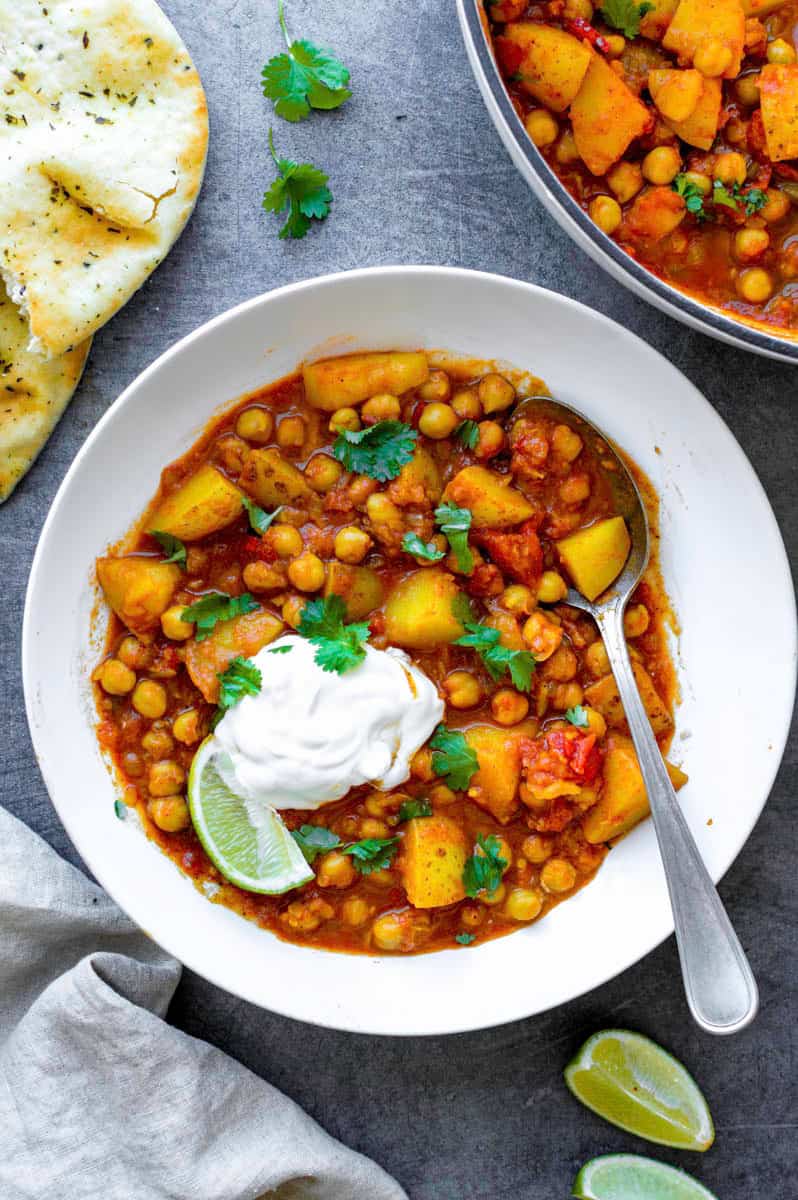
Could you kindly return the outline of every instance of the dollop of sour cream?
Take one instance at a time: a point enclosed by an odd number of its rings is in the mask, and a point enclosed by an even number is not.
[[[300,636],[286,635],[259,651],[253,660],[263,675],[260,693],[246,696],[226,713],[215,730],[219,769],[228,786],[245,800],[268,804],[277,809],[314,809],[342,797],[352,787],[367,783],[383,789],[395,788],[409,777],[411,759],[441,721],[445,707],[431,681],[400,649],[379,650],[366,645],[366,657],[358,666],[342,674],[324,671],[315,663],[315,645]]]

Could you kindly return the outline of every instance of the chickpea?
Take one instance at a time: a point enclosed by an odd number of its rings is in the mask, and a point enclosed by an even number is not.
[[[143,774],[144,768],[141,758],[138,754],[133,751],[127,751],[122,756],[121,762],[123,770],[126,775],[135,778],[139,777]]]
[[[442,403],[434,402],[425,406],[419,419],[419,430],[425,436],[435,440],[439,440],[449,437],[459,422],[458,416],[452,407]]]
[[[751,303],[758,304],[766,302],[772,294],[773,288],[773,279],[767,271],[761,268],[752,267],[741,272],[736,281],[737,290],[743,299]]]
[[[401,406],[398,397],[388,393],[384,393],[375,396],[365,402],[361,409],[361,418],[364,424],[371,425],[386,420],[398,420],[401,412]]]
[[[557,138],[559,131],[559,126],[556,120],[549,111],[543,108],[538,108],[530,111],[526,117],[524,123],[527,134],[537,147],[544,147],[552,144]]]
[[[126,666],[132,669],[140,669],[146,666],[149,658],[148,650],[134,635],[127,635],[122,640],[117,648],[115,657]]]
[[[759,76],[758,72],[754,72],[742,76],[738,78],[735,85],[735,89],[738,100],[744,105],[750,107],[756,106],[760,103],[759,80]]]
[[[306,550],[298,557],[290,562],[287,572],[289,580],[293,586],[304,592],[316,592],[323,586],[325,578],[325,567],[323,562],[316,554]]]
[[[304,545],[302,536],[298,529],[290,525],[274,525],[267,531],[267,541],[281,560],[297,557],[302,552]]]
[[[569,646],[559,645],[552,655],[548,658],[542,671],[545,678],[557,682],[569,682],[574,679],[578,668],[578,661],[575,653]]]
[[[490,704],[492,716],[497,723],[503,726],[509,726],[517,724],[527,716],[529,709],[529,700],[525,696],[511,688],[502,688],[493,694]]]
[[[610,672],[610,664],[606,649],[602,641],[599,639],[588,646],[584,656],[586,668],[594,678],[600,678],[606,675]]]
[[[535,610],[525,623],[522,632],[524,640],[532,651],[538,662],[545,661],[553,655],[562,642],[563,632],[560,626],[539,610]]]
[[[643,177],[640,165],[636,163],[626,162],[620,162],[607,174],[607,183],[621,205],[627,203],[640,191],[643,185]]]
[[[142,749],[154,759],[163,759],[174,750],[174,741],[166,728],[157,728],[158,722],[142,736],[141,743]]]
[[[702,172],[692,171],[684,172],[685,181],[693,185],[703,195],[709,195],[712,190],[712,181],[709,175]]]
[[[287,416],[282,419],[278,426],[276,440],[281,449],[300,450],[304,444],[306,437],[306,422],[301,416]]]
[[[353,408],[340,408],[332,414],[328,426],[330,433],[338,434],[344,431],[348,431],[355,432],[360,430],[361,426],[361,421],[358,412]]]
[[[482,405],[477,395],[473,390],[465,389],[459,389],[451,399],[451,406],[461,420],[469,419],[478,421],[483,415]]]
[[[765,204],[760,210],[759,215],[769,223],[775,223],[783,219],[789,211],[791,206],[789,196],[779,189],[769,188],[766,192],[767,199]]]
[[[484,916],[484,911],[478,904],[466,904],[461,909],[459,915],[460,924],[467,929],[475,929],[483,922]]]
[[[418,389],[418,397],[426,403],[436,401],[447,401],[451,394],[451,382],[446,372],[442,370],[431,370],[428,378]]]
[[[561,500],[566,504],[571,505],[583,503],[590,495],[591,487],[589,476],[582,474],[576,474],[568,477],[561,483],[558,490]]]
[[[478,679],[467,670],[456,670],[446,677],[441,686],[448,702],[454,709],[466,709],[476,707],[483,699],[483,689]]]
[[[543,572],[538,589],[538,599],[540,603],[552,604],[563,600],[567,594],[567,584],[559,572],[552,570]]]
[[[179,795],[170,795],[163,798],[149,800],[147,807],[148,813],[155,824],[164,832],[173,833],[187,829],[190,823],[190,816],[188,807],[184,798]]]
[[[644,158],[642,164],[642,172],[645,179],[656,185],[665,185],[670,183],[680,171],[681,165],[681,157],[676,147],[665,145],[652,149]]]
[[[321,453],[313,456],[306,465],[303,472],[305,478],[313,490],[323,494],[329,492],[339,480],[343,472],[343,465],[335,459],[326,454]]]
[[[381,950],[394,951],[401,949],[405,939],[406,923],[403,919],[402,914],[394,913],[386,913],[379,917],[373,922],[371,931],[374,942]]]
[[[322,856],[316,872],[316,881],[321,888],[344,888],[349,886],[355,881],[356,871],[349,855],[344,854],[337,850],[332,850]]]
[[[589,706],[585,706],[584,711],[588,724],[588,730],[598,738],[603,738],[606,733],[607,725],[605,718],[599,711]]]
[[[132,701],[134,709],[146,718],[157,719],[163,716],[167,707],[167,694],[165,689],[160,683],[146,679],[138,682],[133,692]]]
[[[494,891],[490,893],[483,891],[479,893],[479,900],[483,905],[494,906],[501,904],[504,900],[506,895],[506,886],[502,881]]]
[[[559,424],[554,428],[551,438],[551,448],[558,456],[568,462],[572,462],[579,456],[583,447],[583,441],[578,433],[565,424]]]
[[[525,888],[513,888],[508,895],[504,911],[509,918],[520,922],[526,922],[534,920],[540,914],[543,904],[542,899],[538,892]]]
[[[581,685],[575,682],[569,682],[556,685],[550,693],[550,701],[553,708],[560,711],[565,711],[581,704],[584,698],[584,694]]]
[[[232,434],[226,434],[219,439],[216,445],[216,451],[219,461],[226,471],[236,475],[242,471],[244,462],[250,451],[247,443],[240,438]]]
[[[572,20],[580,18],[586,21],[591,22],[593,15],[593,6],[590,0],[565,0],[564,8],[563,12],[565,17]]]
[[[385,493],[378,492],[368,497],[366,505],[366,511],[369,519],[374,526],[387,525],[399,529],[404,528],[404,520],[399,509]]]
[[[175,795],[181,791],[185,781],[185,773],[183,768],[177,760],[166,759],[155,762],[150,766],[148,774],[148,788],[152,796],[160,797]]]
[[[280,918],[292,931],[300,933],[311,933],[320,927],[323,922],[331,918],[334,914],[334,908],[320,897],[309,900],[297,900],[288,905],[287,909],[281,914]]]
[[[282,606],[281,611],[282,618],[291,628],[296,629],[300,624],[302,613],[307,602],[305,598],[295,595],[289,597]]]
[[[622,35],[616,34],[605,35],[605,40],[607,43],[609,56],[616,59],[622,56],[626,48],[626,40]]]
[[[504,411],[514,402],[516,394],[514,386],[504,377],[496,373],[489,373],[480,380],[477,389],[477,394],[486,415],[496,412]]]
[[[747,171],[746,161],[743,155],[737,152],[732,151],[716,154],[712,170],[714,179],[729,187],[735,184],[740,185],[745,182]]]
[[[362,839],[373,838],[380,839],[387,837],[390,831],[388,826],[384,820],[371,817],[365,817],[360,819],[359,826],[360,835]]]
[[[361,563],[368,553],[373,543],[371,538],[365,531],[354,525],[341,528],[336,534],[334,542],[334,551],[337,558],[342,562],[354,565]]]
[[[505,442],[505,436],[503,428],[498,423],[486,419],[478,424],[478,441],[475,451],[476,457],[480,459],[488,459],[494,457],[503,450]]]
[[[236,422],[236,432],[242,439],[260,444],[268,443],[272,437],[274,426],[274,421],[272,413],[260,407],[253,407],[242,410]]]
[[[576,871],[570,862],[561,858],[550,858],[542,868],[540,876],[541,883],[546,891],[554,893],[563,893],[572,889],[576,881]]]
[[[624,616],[624,633],[627,638],[633,638],[638,637],[645,633],[649,626],[650,622],[650,616],[648,610],[644,604],[637,604],[628,608]]]
[[[370,496],[377,490],[378,486],[377,481],[367,476],[358,476],[349,484],[348,489],[349,498],[354,506],[361,506],[365,504]]]
[[[164,635],[172,640],[180,641],[185,640],[191,636],[194,630],[194,623],[182,619],[184,605],[172,605],[161,616],[160,622]]]
[[[556,146],[554,154],[556,161],[562,165],[566,165],[578,161],[581,157],[577,148],[575,140],[572,132],[566,129],[561,136]]]
[[[531,863],[538,865],[550,858],[553,852],[553,839],[539,834],[532,834],[525,838],[522,844],[522,854]]]
[[[732,58],[732,51],[728,46],[716,39],[712,39],[698,46],[695,52],[693,63],[694,67],[706,78],[715,78],[724,74],[731,64]]]
[[[387,794],[379,791],[373,791],[365,801],[366,811],[372,816],[381,819],[387,814],[399,809],[402,803],[410,799],[408,795],[401,793],[391,793]]]
[[[436,807],[441,806],[447,806],[455,802],[457,798],[456,793],[446,784],[440,783],[431,788],[429,795],[430,802]]]
[[[111,658],[101,664],[98,674],[98,681],[105,692],[111,695],[123,695],[129,693],[136,685],[136,673],[118,659]]]
[[[599,195],[589,202],[588,211],[591,218],[604,233],[610,235],[618,229],[622,221],[622,212],[621,207],[617,200],[612,197],[604,195]]]
[[[737,232],[734,237],[734,252],[737,259],[742,262],[752,262],[761,256],[768,249],[770,242],[770,236],[766,229],[752,228],[745,228]]]
[[[286,570],[282,563],[270,563],[257,560],[245,565],[243,572],[243,581],[248,591],[259,592],[280,591],[286,587]]]
[[[410,766],[411,776],[416,779],[422,782],[430,782],[436,777],[432,768],[432,751],[427,747],[421,747],[414,755],[411,761]]]
[[[201,737],[201,727],[199,714],[196,709],[190,708],[179,714],[174,720],[172,726],[173,737],[182,744],[187,745],[195,744]]]
[[[778,38],[768,44],[766,55],[769,63],[780,65],[786,65],[796,63],[796,52],[793,46],[788,43],[784,38]]]
[[[353,927],[357,927],[363,925],[369,917],[371,911],[367,903],[364,899],[356,897],[350,897],[343,904],[341,908],[341,918],[345,924]]]
[[[501,595],[500,602],[503,608],[517,616],[524,615],[530,615],[536,607],[535,595],[530,588],[524,585],[515,584],[507,587]]]

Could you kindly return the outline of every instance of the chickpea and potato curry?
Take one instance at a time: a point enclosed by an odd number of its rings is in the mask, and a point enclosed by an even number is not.
[[[318,362],[244,400],[211,426],[184,458],[169,466],[127,552],[98,559],[97,577],[112,613],[105,656],[94,672],[101,741],[149,835],[207,894],[288,940],[332,950],[409,953],[469,945],[532,923],[591,879],[613,842],[648,814],[646,793],[607,656],[593,619],[564,603],[568,579],[592,598],[610,586],[625,562],[630,536],[613,506],[605,469],[575,430],[527,407],[514,417],[519,398],[544,391],[540,382],[444,356],[399,352],[356,355]],[[411,760],[408,780],[390,791],[362,785],[311,812],[285,809],[280,813],[315,877],[283,895],[262,895],[235,886],[213,865],[194,829],[185,796],[191,762],[221,713],[259,687],[250,657],[288,632],[311,636],[326,627],[332,670],[347,670],[363,656],[362,644],[405,651],[445,704],[443,721]],[[655,556],[626,613],[625,629],[641,696],[664,754],[672,737],[675,678],[665,635],[670,615]],[[639,470],[635,472],[656,535],[656,497]],[[676,787],[687,778],[669,766]]]
[[[573,197],[601,229],[644,266],[675,287],[733,316],[788,335],[798,336],[798,66],[795,43],[798,0],[599,0],[484,0],[498,64],[513,103],[530,138]]]

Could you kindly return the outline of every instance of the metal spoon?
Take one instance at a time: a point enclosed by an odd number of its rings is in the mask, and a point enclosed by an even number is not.
[[[596,454],[611,488],[616,513],[624,517],[631,537],[631,549],[624,568],[611,587],[592,603],[570,586],[565,602],[591,614],[597,623],[605,645],[643,775],[668,887],[687,1002],[696,1023],[707,1032],[718,1034],[737,1033],[752,1021],[758,1010],[758,990],[752,971],[683,815],[640,696],[627,649],[623,623],[625,608],[647,565],[649,554],[649,531],[645,507],[632,476],[606,436],[575,409],[548,397],[534,396],[520,401],[513,416],[513,423],[522,416],[546,415],[573,428]]]

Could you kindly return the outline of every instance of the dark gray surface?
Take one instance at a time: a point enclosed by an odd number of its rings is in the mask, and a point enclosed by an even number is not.
[[[102,412],[139,372],[175,340],[236,302],[283,283],[350,267],[400,262],[452,264],[516,275],[577,298],[615,318],[660,350],[704,392],[732,428],[762,479],[795,562],[798,431],[795,372],[785,366],[729,349],[668,320],[610,280],[563,235],[518,178],[491,125],[467,66],[451,0],[376,0],[361,6],[341,0],[289,0],[289,21],[295,33],[335,47],[352,69],[354,97],[340,113],[316,116],[299,127],[274,121],[278,150],[327,169],[335,196],[333,216],[299,244],[278,242],[276,221],[258,207],[271,173],[265,145],[271,110],[257,87],[260,66],[280,45],[272,3],[162,0],[196,58],[208,92],[213,134],[207,177],[195,218],[168,260],[121,314],[97,336],[81,391],[39,461],[0,513],[2,755],[0,800],[73,861],[78,860],[50,804],[33,758],[24,715],[19,668],[19,639],[26,581],[36,541],[50,502],[73,456]],[[573,1101],[561,1082],[561,1069],[586,1034],[616,1023],[648,1033],[679,1055],[695,1073],[711,1103],[719,1135],[707,1156],[680,1155],[649,1147],[652,1155],[690,1168],[724,1200],[790,1200],[795,1194],[796,1101],[794,832],[798,742],[793,737],[766,811],[721,889],[761,985],[762,1011],[754,1027],[728,1042],[696,1033],[684,1007],[673,940],[612,983],[556,1012],[484,1033],[414,1041],[365,1038],[315,1029],[254,1009],[186,973],[170,1013],[173,1022],[223,1048],[299,1101],[334,1134],[377,1159],[400,1179],[414,1200],[549,1200],[567,1196],[577,1165],[599,1152],[648,1149],[597,1119]],[[756,637],[756,580],[740,580],[751,596],[751,622],[739,637]],[[718,754],[723,753],[723,696],[718,698]]]

